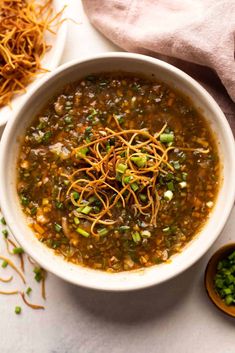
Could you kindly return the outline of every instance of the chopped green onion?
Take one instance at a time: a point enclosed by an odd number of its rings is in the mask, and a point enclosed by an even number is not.
[[[140,232],[141,236],[144,238],[150,238],[151,236],[151,235],[150,231],[146,230],[144,230]]]
[[[1,218],[1,223],[5,226],[7,223],[4,217]]]
[[[119,124],[122,124],[124,122],[124,118],[123,115],[116,115],[117,121],[118,119]]]
[[[230,305],[231,303],[235,302],[235,300],[234,300],[232,295],[229,295],[225,297],[225,301],[226,305]]]
[[[95,205],[94,207],[93,205],[93,207],[94,212],[98,212],[97,213],[100,211],[100,207],[99,207]]]
[[[58,232],[58,233],[62,230],[62,226],[56,223],[55,223],[54,227],[56,232]]]
[[[138,184],[134,182],[134,183],[131,184],[131,187],[134,192],[138,190],[139,188]]]
[[[147,196],[144,194],[140,193],[139,196],[140,200],[144,202],[147,200]]]
[[[90,235],[90,233],[89,233],[83,229],[79,227],[75,230],[79,233],[79,234],[85,237],[89,237]]]
[[[97,199],[95,196],[91,196],[91,198],[90,196],[88,200],[89,204],[90,204],[98,200]]]
[[[165,233],[169,232],[170,231],[170,227],[169,226],[164,228],[161,230]]]
[[[123,225],[125,226],[120,226],[119,229],[119,231],[124,232],[130,229],[130,226],[127,226]]]
[[[2,263],[2,268],[6,268],[8,265],[8,263],[5,259]]]
[[[6,229],[2,230],[2,233],[6,239],[8,236],[8,231],[9,230]]]
[[[70,124],[72,121],[72,117],[68,115],[66,116],[65,116],[64,120],[66,124]]]
[[[119,173],[124,174],[127,168],[127,165],[120,163],[116,166],[116,172]]]
[[[147,161],[147,156],[143,155],[143,156],[140,157],[139,155],[139,157],[135,156],[133,156],[130,158],[132,162],[133,161],[137,166],[137,167],[142,168],[146,165]]]
[[[103,228],[101,229],[100,229],[97,231],[100,236],[106,236],[104,235],[108,234],[108,229],[104,228]]]
[[[74,191],[72,194],[72,195],[74,199],[74,200],[78,200],[80,196],[78,192]]]
[[[188,173],[184,172],[182,174],[182,178],[185,182],[187,179]]]
[[[122,174],[120,173],[116,173],[116,180],[117,180],[121,182],[122,180]]]
[[[91,114],[88,116],[87,117],[88,120],[93,120],[94,116],[98,114],[98,111],[93,108]]]
[[[32,291],[32,288],[30,287],[28,287],[26,291],[26,294],[29,296]]]
[[[228,257],[229,260],[234,260],[235,258],[235,251],[233,251]]]
[[[92,129],[92,128],[93,127],[89,126],[85,129],[85,133],[90,133]]]
[[[76,155],[77,158],[84,158],[88,152],[89,150],[89,148],[87,147],[81,147],[78,151]]]
[[[168,190],[173,191],[174,191],[174,185],[173,181],[171,181],[167,183]]]
[[[78,217],[74,217],[74,222],[77,226],[80,222],[80,221]]]
[[[15,312],[16,314],[20,314],[22,310],[20,306],[16,306],[15,308]]]
[[[31,207],[30,213],[31,215],[35,215],[37,212],[37,207],[33,207],[32,209]]]
[[[164,192],[164,199],[168,201],[172,200],[173,196],[173,192],[170,190],[168,190]]]
[[[170,143],[174,141],[174,134],[172,133],[162,133],[160,136],[160,141],[163,143]]]
[[[50,138],[52,135],[53,134],[49,131],[48,131],[46,132],[45,132],[42,139],[44,142],[48,142]]]
[[[223,290],[223,294],[226,295],[228,295],[232,293],[232,290],[229,288],[224,288]]]
[[[20,254],[24,253],[24,252],[23,248],[20,247],[16,247],[13,249],[13,253],[16,254]]]
[[[92,209],[92,207],[87,205],[87,206],[84,207],[81,211],[81,213],[86,214],[86,215],[90,213]]]
[[[175,170],[179,170],[181,167],[180,163],[178,162],[180,161],[171,161],[171,163],[173,166]]]
[[[123,182],[126,184],[129,184],[131,182],[132,178],[131,176],[126,176],[123,178]]]
[[[135,243],[137,243],[141,241],[141,237],[139,233],[140,232],[135,232],[133,233],[132,234],[132,238]]]
[[[21,198],[21,203],[23,206],[27,206],[29,203],[29,199],[26,197],[22,195],[20,198]]]
[[[38,282],[40,282],[41,281],[43,277],[43,273],[41,268],[39,267],[35,267],[33,271],[35,274],[34,279]]]
[[[182,189],[187,187],[187,182],[185,181],[183,181],[179,183],[180,188]]]

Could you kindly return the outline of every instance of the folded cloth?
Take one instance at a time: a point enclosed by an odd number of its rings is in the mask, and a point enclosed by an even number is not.
[[[216,72],[231,98],[235,103],[235,69],[234,52],[235,30],[235,0],[83,0],[84,8],[92,24],[107,37],[116,44],[125,50],[153,55],[162,55],[179,59],[209,67]]]

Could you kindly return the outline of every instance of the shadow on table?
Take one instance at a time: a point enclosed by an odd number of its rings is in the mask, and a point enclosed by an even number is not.
[[[140,322],[153,320],[162,316],[171,315],[173,310],[179,310],[184,303],[190,293],[191,285],[197,275],[200,275],[200,263],[197,263],[187,271],[173,279],[163,284],[146,289],[128,292],[105,292],[87,289],[70,285],[68,285],[67,290],[74,308],[79,305],[79,310],[83,310],[94,316],[106,321],[110,321],[125,324],[132,324]]]

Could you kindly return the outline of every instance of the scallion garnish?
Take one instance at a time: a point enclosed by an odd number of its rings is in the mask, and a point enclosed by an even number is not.
[[[35,267],[33,271],[35,274],[34,279],[38,282],[40,282],[42,280],[43,276],[43,270],[39,267]]]
[[[90,213],[92,209],[92,207],[87,205],[87,207],[86,205],[83,209],[82,207],[81,213],[86,214],[86,215]]]
[[[2,230],[2,233],[6,239],[8,236],[8,231],[9,230],[6,229]]]
[[[83,236],[85,237],[89,237],[90,235],[90,233],[79,227],[76,229],[77,233],[78,233]]]
[[[174,191],[175,187],[174,189],[174,185],[173,181],[171,181],[167,183],[167,186],[168,190],[173,191]]]
[[[144,202],[147,200],[147,196],[144,194],[140,193],[139,196],[140,200]]]
[[[6,268],[8,265],[8,263],[5,259],[2,263],[2,268]]]
[[[80,221],[78,217],[74,217],[74,222],[77,226],[80,222]]]
[[[28,287],[26,291],[26,294],[29,296],[32,291],[32,288],[30,287]]]
[[[137,167],[141,168],[145,167],[145,166],[147,162],[147,156],[143,155],[141,156],[133,156],[130,158]]]
[[[108,229],[107,228],[104,228],[100,229],[97,231],[100,236],[104,236],[108,234]]]
[[[116,172],[119,173],[124,174],[127,168],[127,165],[123,164],[124,163],[119,163],[116,167]]]
[[[162,133],[160,136],[160,141],[163,143],[170,143],[174,141],[174,134],[172,133]]]
[[[16,247],[13,249],[13,253],[16,254],[20,254],[24,253],[24,252],[23,248],[20,247]]]
[[[78,158],[82,158],[86,157],[87,153],[89,152],[89,148],[87,147],[80,147],[76,154],[77,159]]]
[[[1,223],[4,225],[6,225],[6,222],[4,217],[1,218]]]
[[[168,190],[164,192],[164,199],[168,201],[170,201],[173,197],[173,192],[170,190]]]
[[[135,243],[139,243],[141,241],[141,237],[139,232],[133,232],[132,234],[132,238]]]
[[[130,230],[130,226],[127,226],[123,225],[125,226],[121,226],[117,229],[119,229],[119,231],[124,232]]]
[[[141,236],[141,237],[146,238],[150,238],[151,236],[151,232],[147,230],[144,230],[140,232]]]
[[[15,312],[16,314],[20,314],[22,310],[20,306],[16,306],[15,308]]]
[[[62,230],[62,226],[56,223],[55,223],[54,227],[56,232],[58,232],[58,233]]]
[[[183,181],[179,183],[180,188],[182,189],[187,187],[187,182],[185,181]]]
[[[72,194],[72,195],[74,199],[74,200],[78,200],[80,196],[78,192],[74,191]]]
[[[134,182],[134,183],[131,184],[131,187],[134,192],[138,190],[139,188],[138,184]]]

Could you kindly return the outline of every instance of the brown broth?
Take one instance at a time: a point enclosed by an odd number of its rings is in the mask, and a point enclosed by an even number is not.
[[[29,217],[34,231],[39,240],[69,261],[93,268],[115,272],[151,266],[168,260],[172,254],[179,252],[198,232],[207,220],[216,198],[219,181],[219,159],[216,144],[210,128],[204,117],[197,111],[190,100],[163,83],[149,80],[136,75],[111,73],[90,76],[63,88],[59,94],[51,100],[29,126],[19,153],[19,160],[17,188],[23,210]],[[71,153],[76,148],[92,141],[96,133],[108,127],[119,132],[114,114],[122,129],[147,129],[153,135],[167,123],[164,133],[174,135],[173,148],[168,154],[169,162],[174,172],[159,173],[157,177],[156,191],[160,201],[156,227],[151,223],[149,214],[145,215],[134,212],[132,207],[135,202],[132,196],[126,203],[126,208],[119,203],[112,209],[112,217],[117,221],[114,225],[102,227],[104,235],[96,236],[91,235],[91,222],[81,217],[83,212],[76,207],[69,197],[68,191],[71,184],[65,176],[77,172],[77,163]],[[98,200],[90,202],[85,200],[94,215],[102,206]],[[106,193],[109,200],[116,196],[115,192],[110,189]],[[135,193],[139,199],[141,190],[146,191],[140,183]],[[165,198],[165,193],[170,190],[171,201]],[[77,232],[78,228],[85,230],[84,235]],[[106,145],[107,151],[102,151],[104,156],[111,147]],[[181,148],[191,148],[195,151],[180,150]],[[199,149],[208,150],[208,153],[201,153]],[[77,199],[76,191],[72,188],[70,193],[74,192]]]

